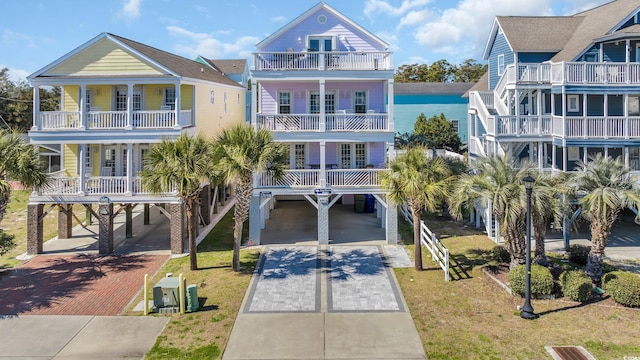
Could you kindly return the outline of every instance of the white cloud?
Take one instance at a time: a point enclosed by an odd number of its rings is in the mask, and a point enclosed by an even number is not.
[[[288,19],[284,16],[275,16],[270,19],[272,23],[273,22],[277,23],[280,22],[286,22],[287,20]]]
[[[2,34],[2,42],[6,44],[12,44],[16,43],[23,44],[28,47],[34,48],[37,47],[36,40],[32,37],[28,35],[21,33],[15,32],[11,30],[5,29]]]
[[[367,0],[364,11],[364,13],[367,17],[371,17],[375,13],[382,13],[387,14],[393,16],[399,16],[403,15],[408,11],[414,8],[419,7],[425,6],[431,2],[431,0],[403,0],[402,4],[398,7],[394,7],[386,0]]]
[[[518,1],[508,0],[461,0],[455,8],[450,8],[443,11],[440,16],[418,28],[415,33],[415,37],[419,44],[428,47],[431,51],[445,54],[456,57],[455,62],[461,59],[470,58],[480,59],[492,24],[496,15],[507,14],[511,16],[540,15],[551,15],[552,11],[549,5],[549,0],[522,0]]]
[[[412,11],[408,12],[405,16],[403,16],[397,28],[398,29],[404,26],[411,26],[418,25],[423,23],[432,15],[431,11],[424,9],[426,10]]]
[[[389,50],[394,52],[399,50],[398,43],[399,43],[397,35],[391,33],[385,32],[379,32],[375,34],[375,35],[382,39],[384,41],[390,45]]]
[[[119,13],[119,16],[126,19],[130,21],[137,19],[140,15],[140,9],[142,0],[127,0],[122,8]]]
[[[13,68],[14,67],[7,66],[0,64],[0,69],[7,68],[10,70],[8,72],[9,78],[12,82],[25,81],[26,81],[26,77],[32,73],[30,72],[25,70]]]
[[[567,0],[566,2],[567,4],[560,9],[563,12],[560,14],[555,15],[571,15],[590,9],[594,8],[603,4],[612,1],[610,0]]]
[[[179,53],[189,58],[194,58],[199,55],[211,58],[219,58],[231,56],[248,57],[253,49],[253,46],[260,40],[256,37],[248,36],[239,37],[234,43],[225,43],[215,38],[211,34],[203,33],[196,33],[177,26],[167,26],[166,28],[170,35],[179,39],[179,43],[175,46],[175,50]]]
[[[420,56],[410,56],[408,59],[407,65],[408,64],[416,64],[414,63],[421,64],[427,64],[431,62],[431,61]]]

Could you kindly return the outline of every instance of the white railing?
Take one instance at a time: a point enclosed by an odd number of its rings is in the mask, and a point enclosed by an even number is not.
[[[53,177],[49,179],[47,184],[40,188],[40,194],[62,195],[66,195],[77,194],[80,192],[80,179],[77,177]]]
[[[51,177],[49,182],[38,191],[42,195],[76,195],[80,194],[82,190],[81,186],[84,185],[84,193],[87,195],[99,195],[103,194],[122,195],[127,193],[127,176],[103,176],[101,177],[87,177],[81,185],[80,177]],[[132,195],[143,195],[152,193],[143,187],[141,177],[133,177],[130,190]],[[171,192],[158,195],[173,195],[175,190]]]
[[[319,126],[320,118],[318,114],[257,114],[256,121],[259,127],[263,127],[272,131],[318,131],[320,127]]]
[[[134,112],[132,126],[138,128],[169,128],[175,126],[175,111],[171,110],[151,111],[138,111]]]
[[[46,112],[39,112],[39,120],[43,130],[71,129],[77,129],[80,125],[80,112],[51,111]]]
[[[267,172],[258,174],[257,187],[289,187],[293,188],[298,187],[317,187],[319,183],[320,170],[292,169],[290,170],[284,170],[284,176],[280,179],[275,179],[272,174]]]
[[[326,131],[388,131],[389,127],[388,118],[388,114],[384,113],[374,113],[368,114],[326,114]]]
[[[364,52],[342,52],[338,51],[324,52],[304,51],[302,52],[266,52],[254,53],[253,66],[256,71],[308,70],[394,70],[391,52],[372,52],[368,51]]]
[[[640,136],[640,117],[594,117],[590,116],[584,117],[568,117],[564,118],[557,116],[553,116],[553,135],[571,138],[631,138]]]
[[[91,111],[87,113],[87,129],[124,129],[127,125],[127,118],[128,116],[127,111]]]
[[[480,139],[474,136],[469,136],[469,140],[467,145],[470,154],[475,154],[479,156],[486,156],[486,154],[484,150],[481,142]]]
[[[352,187],[367,186],[381,186],[380,173],[390,171],[387,169],[336,169],[334,170],[327,170],[327,185],[335,187],[346,186]]]
[[[613,85],[636,84],[640,83],[640,63],[607,62],[603,63],[585,62],[562,62],[552,64],[552,82],[555,84],[611,84]]]
[[[519,83],[529,83],[533,82],[538,83],[551,83],[551,63],[544,63],[540,64],[536,63],[517,63],[517,76],[516,81]]]
[[[486,108],[493,108],[494,106],[494,93],[490,91],[479,91],[478,93],[480,97]]]
[[[550,115],[539,116],[535,115],[530,115],[526,116],[496,116],[497,126],[497,135],[510,136],[528,136],[537,135],[541,136],[546,135],[551,135],[552,131],[552,121]]]
[[[436,234],[429,230],[422,219],[420,222],[420,240],[421,244],[425,247],[431,252],[432,256],[432,261],[436,262],[443,270],[445,274],[445,281],[449,281],[450,279],[449,267],[450,263],[449,251],[440,241],[436,235]]]
[[[493,135],[495,134],[495,117],[490,115],[490,114],[480,93],[476,91],[470,92],[470,103],[474,104],[476,109],[478,110],[477,117],[480,121],[488,134]]]
[[[119,176],[112,176],[108,177],[107,176],[103,177],[90,177],[86,179],[86,193],[91,195],[92,194],[125,194],[127,191],[127,177]]]

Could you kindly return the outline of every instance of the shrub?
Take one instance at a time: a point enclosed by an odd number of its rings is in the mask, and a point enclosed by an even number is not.
[[[499,263],[506,263],[510,262],[511,258],[509,253],[505,247],[501,245],[497,245],[492,248],[491,253],[491,259]]]
[[[533,297],[536,297],[553,294],[554,283],[553,277],[549,269],[543,266],[535,264],[531,264],[531,274],[530,283],[531,293]],[[510,270],[509,275],[510,286],[513,292],[521,296],[525,296],[526,280],[526,265],[520,265]]]
[[[632,273],[621,271],[615,271],[605,274],[603,277],[603,287],[617,303],[629,307],[640,307],[640,276]]]
[[[572,244],[569,248],[569,261],[573,263],[581,266],[585,266],[588,261],[588,255],[590,251],[590,246],[581,245],[577,244]]]
[[[561,274],[560,279],[564,295],[575,301],[585,302],[591,299],[593,290],[591,278],[581,271],[575,270],[568,271],[565,271]]]

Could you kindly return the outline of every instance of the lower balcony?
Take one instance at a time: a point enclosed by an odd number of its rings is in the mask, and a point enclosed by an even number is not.
[[[143,187],[141,177],[133,177],[130,185],[126,176],[102,176],[100,177],[86,177],[83,182],[80,177],[52,177],[48,184],[37,190],[38,195],[45,196],[109,195],[149,195],[153,194]],[[163,195],[174,195],[172,192]]]
[[[53,130],[73,130],[77,129],[98,130],[141,129],[161,129],[180,128],[192,125],[193,121],[192,110],[181,110],[177,112],[174,110],[146,110],[142,111],[133,111],[130,120],[127,111],[91,111],[87,112],[83,115],[81,112],[53,111],[39,113],[39,122],[41,129],[46,131]]]
[[[337,188],[381,187],[381,174],[389,169],[333,169],[331,170],[325,170],[326,187]],[[284,176],[278,180],[274,179],[272,175],[268,173],[259,174],[257,180],[257,188],[307,188],[311,189],[315,188],[324,187],[321,183],[323,176],[322,170],[293,169],[285,170]]]
[[[365,113],[336,113],[326,114],[323,122],[319,114],[258,114],[256,118],[257,125],[275,132],[307,132],[311,131],[320,132],[361,131],[382,132],[386,132],[390,131],[389,118],[387,113],[377,113],[373,112]]]

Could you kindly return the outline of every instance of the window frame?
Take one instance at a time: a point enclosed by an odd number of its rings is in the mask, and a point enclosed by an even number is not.
[[[504,54],[499,54],[497,57],[497,67],[498,75],[501,76],[504,74],[506,68],[505,63],[505,58]]]

